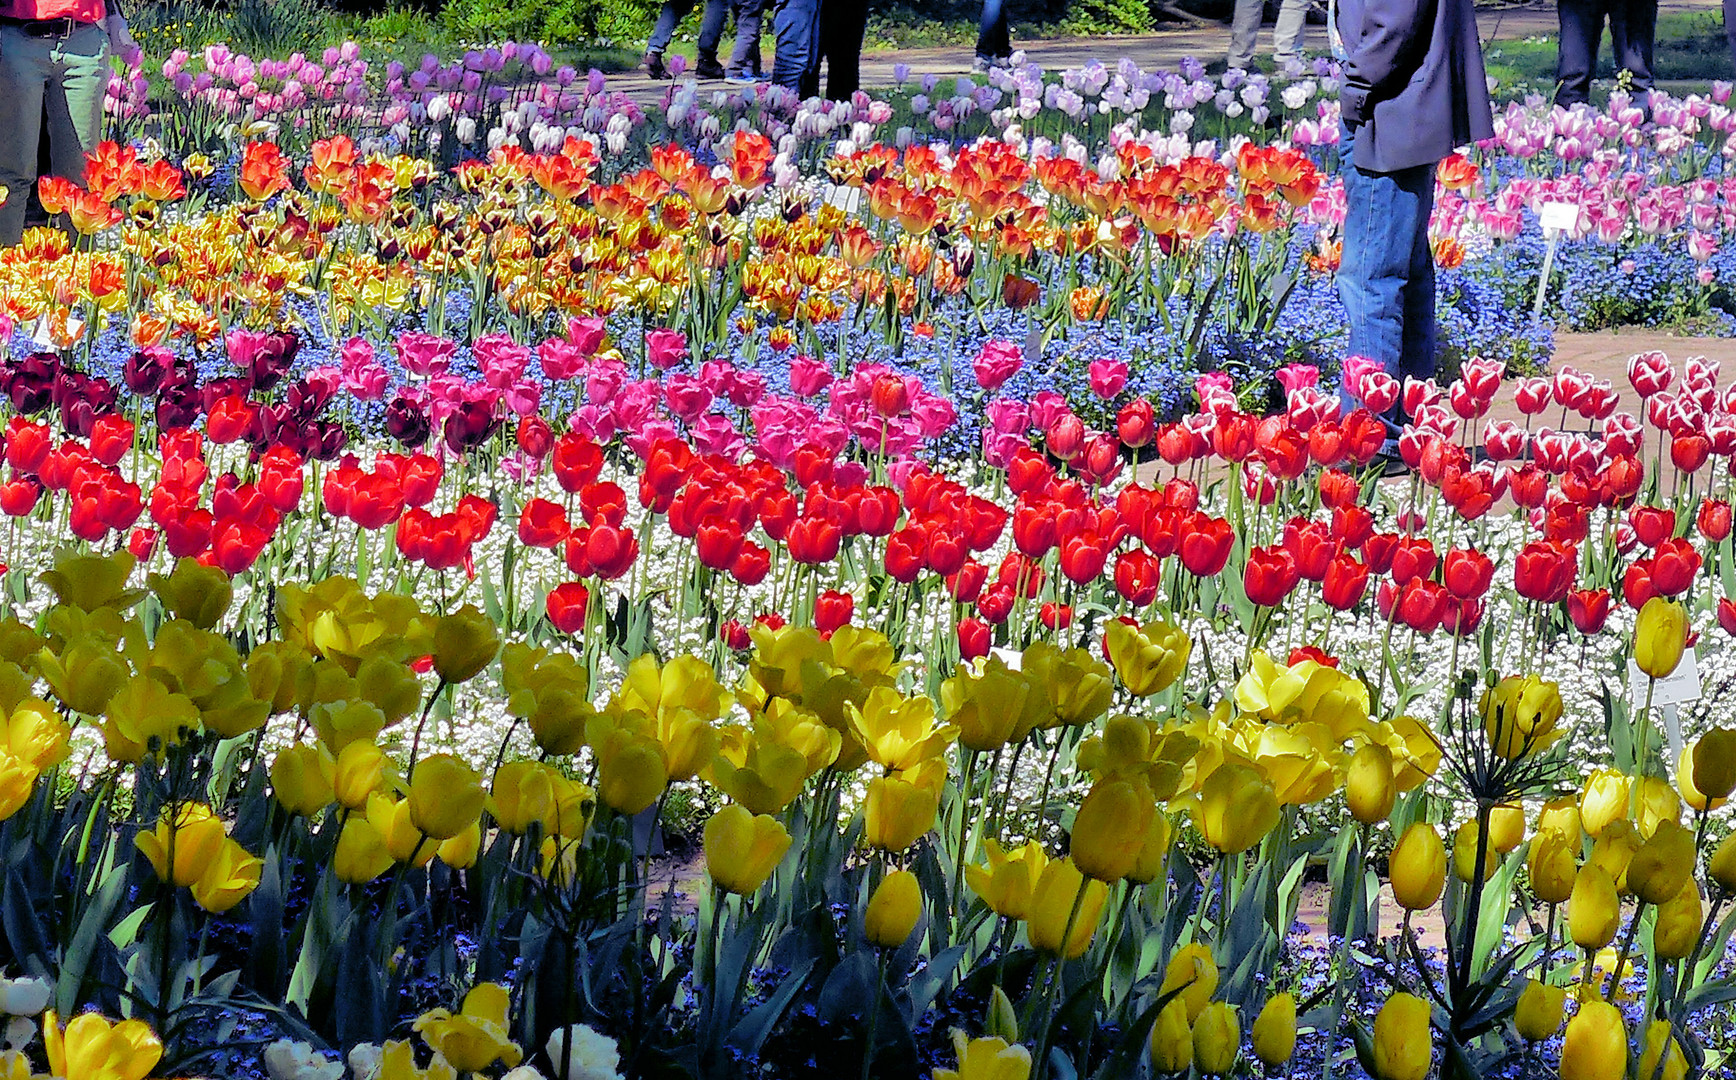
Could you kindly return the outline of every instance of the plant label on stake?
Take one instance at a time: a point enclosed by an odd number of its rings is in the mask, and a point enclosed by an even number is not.
[[[1577,223],[1580,210],[1578,204],[1566,202],[1548,202],[1543,205],[1539,217],[1547,242],[1533,313],[1534,320],[1541,317],[1548,284],[1552,270],[1554,258],[1562,233],[1574,227]]]
[[[1702,686],[1694,652],[1687,649],[1675,670],[1669,676],[1656,680],[1650,689],[1650,703],[1660,711],[1671,750],[1671,761],[1679,760],[1683,745],[1678,706],[1697,700],[1702,696]],[[1647,701],[1647,684],[1651,681],[1630,657],[1628,664],[1629,683],[1635,711],[1643,709]]]

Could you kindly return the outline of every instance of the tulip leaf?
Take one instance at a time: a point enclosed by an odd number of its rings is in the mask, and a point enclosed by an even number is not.
[[[63,1015],[71,1014],[81,997],[80,991],[95,952],[101,942],[104,929],[125,893],[127,869],[124,865],[109,869],[80,920],[71,942],[62,956],[56,988],[56,1008]]]
[[[1093,1076],[1093,1080],[1116,1080],[1137,1075],[1141,1061],[1146,1052],[1151,1030],[1161,1010],[1174,995],[1161,995],[1139,1015],[1137,1019],[1123,1032],[1121,1039]]]
[[[24,968],[28,975],[49,979],[52,971],[47,937],[37,914],[37,906],[16,866],[8,872],[5,882],[3,899],[0,903],[0,923],[3,927],[11,954]]]
[[[343,937],[351,916],[340,898],[336,876],[328,870],[322,877],[316,889],[306,920],[300,951],[285,994],[285,1001],[306,1014],[315,989],[324,981],[326,964],[334,947]]]
[[[816,1005],[817,1015],[822,1022],[844,1024],[864,1019],[874,999],[878,970],[875,957],[869,950],[853,952],[832,970],[821,989]]]
[[[814,963],[811,959],[805,965],[791,970],[782,979],[776,992],[769,998],[757,1006],[732,1028],[727,1041],[729,1045],[740,1048],[747,1055],[756,1055],[790,1004],[807,983],[807,976]]]
[[[912,1015],[920,1016],[928,1010],[945,984],[950,980],[966,952],[966,944],[956,944],[938,953],[909,978],[906,989],[910,1000]],[[911,935],[915,939],[921,935]]]

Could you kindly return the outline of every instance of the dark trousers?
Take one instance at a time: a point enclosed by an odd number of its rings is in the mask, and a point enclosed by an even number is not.
[[[728,0],[706,0],[697,45],[698,55],[703,59],[715,61],[718,47],[729,11]],[[648,52],[660,54],[666,50],[680,21],[688,15],[695,5],[695,0],[664,0],[648,42]]]
[[[1570,105],[1587,101],[1606,19],[1609,27],[1616,67],[1631,73],[1633,87],[1643,105],[1653,85],[1653,58],[1658,0],[1558,0],[1559,37],[1556,104]]]
[[[867,0],[824,0],[821,15],[821,56],[827,64],[826,97],[833,101],[847,101],[860,87],[859,67],[867,15]],[[814,86],[817,91],[817,69]]]
[[[1342,238],[1342,255],[1336,281],[1349,328],[1348,354],[1370,357],[1395,379],[1425,379],[1434,376],[1436,343],[1435,268],[1427,229],[1433,205],[1435,166],[1425,165],[1388,173],[1365,171],[1354,164],[1354,135],[1346,135],[1340,146],[1346,207]]]
[[[859,87],[859,63],[866,18],[866,0],[786,0],[774,19],[777,46],[771,81],[794,91],[804,99],[819,94],[819,67],[823,58],[828,66],[827,97],[836,100],[847,100]]]
[[[759,74],[761,64],[760,53],[760,37],[766,0],[735,0],[736,36],[732,55],[728,66],[729,74]]]
[[[984,0],[979,26],[979,35],[976,47],[976,54],[985,59],[1005,58],[1011,55],[1010,34],[1004,0]]]
[[[1736,0],[1723,0],[1723,15],[1726,35],[1728,39],[1733,61],[1736,61]]]

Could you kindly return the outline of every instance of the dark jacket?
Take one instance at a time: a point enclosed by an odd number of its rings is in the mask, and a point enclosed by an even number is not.
[[[1492,117],[1472,0],[1338,0],[1338,26],[1347,56],[1340,98],[1344,124],[1355,131],[1354,163],[1365,171],[1390,172],[1440,161],[1459,147],[1493,136]]]

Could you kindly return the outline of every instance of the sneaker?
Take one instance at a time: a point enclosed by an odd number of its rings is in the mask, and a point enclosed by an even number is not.
[[[710,80],[724,79],[726,75],[724,67],[714,58],[700,57],[697,62],[695,70],[696,75],[699,79]]]
[[[724,80],[728,85],[745,86],[751,86],[760,81],[760,77],[751,72],[739,71],[725,73]]]
[[[651,80],[664,81],[672,80],[673,76],[664,63],[662,54],[658,52],[649,52],[645,55],[642,64]]]
[[[973,60],[971,69],[973,74],[986,74],[996,66],[994,58],[977,55]]]

